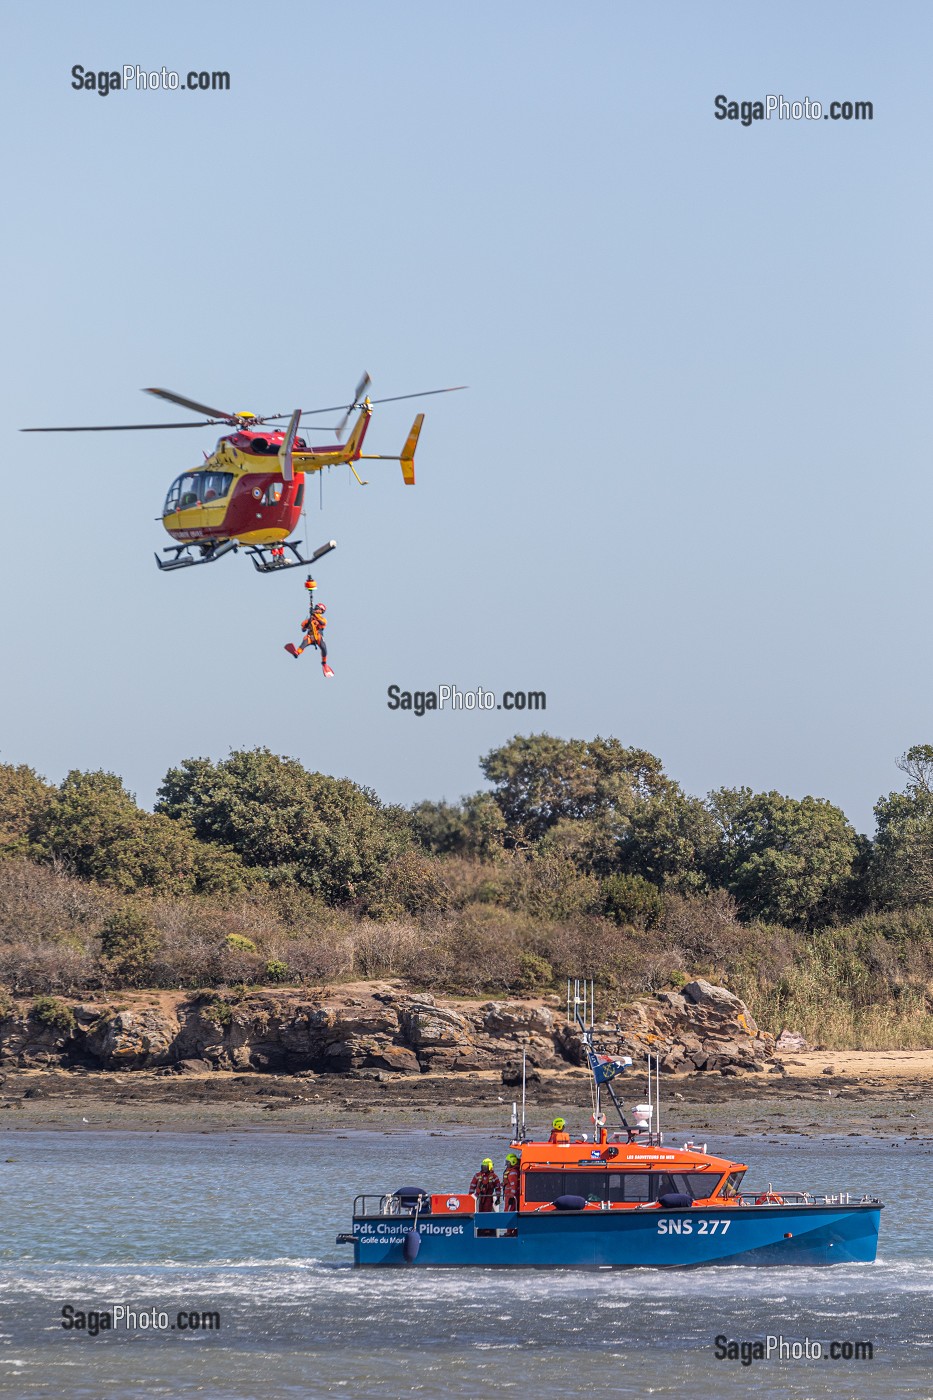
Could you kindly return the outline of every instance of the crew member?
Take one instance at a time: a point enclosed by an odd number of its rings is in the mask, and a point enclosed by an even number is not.
[[[514,1152],[508,1152],[506,1159],[506,1163],[503,1174],[503,1208],[506,1212],[517,1211],[519,1203],[520,1168],[518,1155]]]
[[[327,625],[325,616],[326,608],[323,603],[313,604],[313,591],[316,587],[315,581],[310,578],[304,583],[311,596],[311,604],[308,616],[301,624],[301,629],[305,635],[297,647],[292,643],[285,644],[285,649],[295,658],[299,657],[305,649],[310,646],[320,649],[322,669],[325,677],[332,677],[334,673],[327,661],[327,647],[322,634]]]
[[[493,1211],[495,1204],[499,1201],[501,1194],[501,1183],[495,1172],[492,1160],[487,1158],[482,1161],[480,1170],[474,1175],[470,1185],[470,1193],[476,1196],[478,1201],[478,1208],[480,1212]],[[478,1230],[477,1235],[486,1235],[495,1234],[494,1230]]]
[[[570,1142],[570,1135],[565,1129],[565,1119],[559,1116],[554,1118],[552,1125],[552,1129],[548,1141],[552,1144],[565,1144]]]

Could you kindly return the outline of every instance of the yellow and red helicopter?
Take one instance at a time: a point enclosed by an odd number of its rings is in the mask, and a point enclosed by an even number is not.
[[[177,543],[162,550],[172,559],[155,558],[160,570],[168,571],[213,562],[244,545],[260,573],[310,564],[336,546],[333,540],[306,559],[301,557],[299,540],[288,539],[297,528],[303,507],[306,474],[346,464],[360,485],[364,485],[353,464],[361,460],[398,460],[406,486],[415,484],[414,456],[425,415],[417,414],[399,455],[366,454],[362,450],[374,405],[465,389],[466,385],[372,400],[365,394],[372,381],[366,373],[358,384],[351,403],[325,408],[259,417],[248,411],[229,414],[163,389],[151,388],[144,391],[207,418],[194,422],[23,429],[27,432],[81,432],[174,429],[227,425],[235,431],[220,438],[203,464],[179,476],[170,486],[161,517],[165,530]],[[313,447],[297,432],[303,417],[339,412],[345,414],[336,428],[319,428],[340,438],[354,412],[359,414],[346,441]],[[265,426],[289,420],[283,428]]]

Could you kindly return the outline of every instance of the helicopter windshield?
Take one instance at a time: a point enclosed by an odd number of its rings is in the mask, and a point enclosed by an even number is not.
[[[233,473],[210,471],[202,471],[185,474],[176,479],[169,490],[163,512],[163,516],[199,505],[212,505],[222,500],[228,494],[233,478]]]

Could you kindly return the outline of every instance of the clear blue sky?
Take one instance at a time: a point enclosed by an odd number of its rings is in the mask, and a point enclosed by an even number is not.
[[[4,671],[0,755],[59,780],[70,767],[114,769],[147,804],[167,768],[183,757],[263,744],[400,801],[457,796],[480,785],[477,757],[519,730],[618,738],[654,751],[690,792],[732,783],[831,798],[866,830],[876,796],[900,783],[892,759],[911,743],[933,740],[931,708],[931,198],[933,9],[922,3],[498,3],[223,3],[65,6],[42,0],[5,9],[4,551]],[[167,542],[157,518],[168,482],[214,444],[216,432],[23,438],[19,426],[175,418],[138,392],[153,383],[223,406],[269,412],[341,401],[367,368],[377,395],[468,382],[470,392],[427,401],[417,489],[405,490],[396,466],[373,464],[365,491],[333,472],[308,520],[313,544],[336,536],[341,547],[319,570],[336,680],[282,652],[303,612],[302,573],[261,579],[241,556],[175,576],[158,576],[152,554]],[[407,716],[386,710],[389,685],[546,689],[548,713],[535,726],[504,714]],[[230,93],[84,93],[70,87],[74,63],[89,68],[229,69]],[[873,101],[873,122],[717,122],[715,94]],[[397,452],[411,419],[409,404],[376,411],[369,445]]]

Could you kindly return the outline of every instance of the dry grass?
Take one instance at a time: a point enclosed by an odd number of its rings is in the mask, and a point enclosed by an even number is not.
[[[128,907],[145,926],[148,962],[132,984],[174,989],[269,983],[320,985],[361,978],[401,978],[414,987],[455,995],[506,995],[561,989],[566,976],[592,976],[606,997],[645,995],[697,974],[725,982],[746,1000],[764,1029],[798,1029],[812,1042],[833,1048],[884,1049],[933,1047],[933,909],[877,915],[811,935],[775,926],[741,924],[728,895],[668,896],[657,928],[624,927],[585,910],[593,891],[558,862],[530,868],[505,859],[492,864],[446,857],[441,882],[425,884],[427,904],[442,887],[443,898],[419,915],[369,917],[350,909],[332,909],[300,888],[260,889],[244,896],[135,897],[129,902],[56,869],[11,856],[0,860],[0,987],[18,995],[77,995],[122,985],[113,965],[101,954],[101,930]]]

